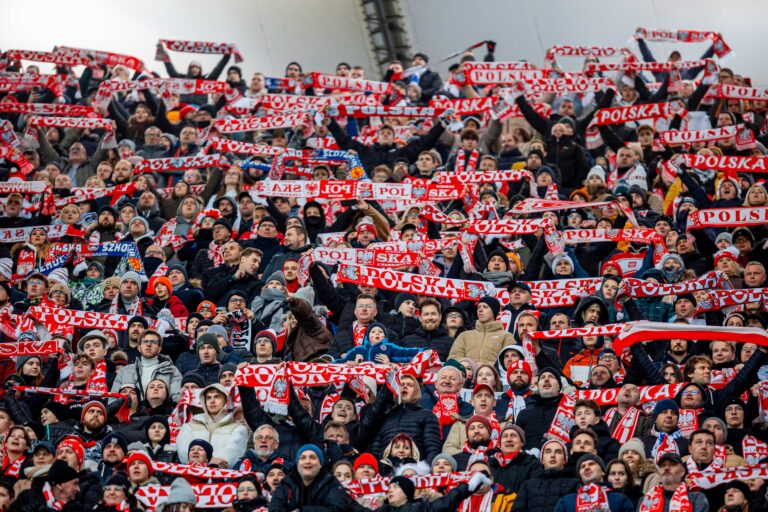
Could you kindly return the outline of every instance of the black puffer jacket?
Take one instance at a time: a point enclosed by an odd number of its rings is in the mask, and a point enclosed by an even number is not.
[[[441,360],[444,361],[448,359],[448,355],[453,344],[454,340],[442,326],[433,331],[427,331],[420,327],[400,340],[400,345],[406,347],[431,349],[436,350]]]
[[[403,403],[393,407],[387,412],[379,430],[375,436],[371,445],[370,452],[378,458],[382,457],[384,449],[397,434],[403,433],[410,436],[418,448],[420,453],[427,462],[431,464],[432,459],[442,451],[440,428],[437,418],[432,411],[422,408],[418,403],[410,404]],[[391,392],[385,386],[380,392],[391,396]]]
[[[529,402],[526,407],[518,416],[516,424],[522,428],[526,433],[526,442],[525,449],[540,448],[543,443],[543,436],[549,430],[555,415],[562,394],[549,398],[543,398],[539,395],[533,395],[529,398]]]
[[[443,124],[438,122],[426,135],[415,140],[400,148],[393,144],[385,146],[376,143],[369,146],[355,140],[348,135],[333,118],[328,127],[341,150],[353,150],[357,152],[365,169],[371,172],[376,166],[384,164],[393,169],[396,158],[406,158],[410,163],[414,163],[420,153],[434,147],[444,130]]]
[[[568,494],[577,492],[579,485],[579,481],[569,467],[562,470],[547,469],[537,478],[522,483],[511,512],[527,512],[531,511],[542,512],[552,512],[560,498]]]
[[[298,510],[314,511],[331,510],[358,511],[362,512],[367,510],[356,503],[344,489],[338,480],[323,468],[309,487],[305,488],[296,468],[292,468],[284,478],[273,495],[269,507],[269,512],[280,512]]]
[[[521,451],[517,456],[502,467],[495,459],[491,459],[493,476],[494,482],[500,484],[503,488],[505,494],[519,493],[522,486],[526,481],[538,478],[543,474],[544,470],[542,465],[538,459],[526,453]]]

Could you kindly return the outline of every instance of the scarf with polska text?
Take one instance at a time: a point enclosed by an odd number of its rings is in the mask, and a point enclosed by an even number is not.
[[[666,146],[685,145],[698,142],[706,142],[710,143],[737,137],[743,133],[741,145],[754,141],[754,132],[743,123],[735,125],[725,126],[717,128],[690,131],[682,130],[672,130],[660,132],[658,140]]]
[[[674,339],[685,339],[691,341],[731,341],[741,343],[753,343],[760,346],[768,346],[768,334],[761,329],[748,327],[736,329],[729,327],[725,327],[685,324],[672,324],[661,322],[638,321],[628,323],[613,341],[613,349],[618,354],[631,345],[639,342]]]
[[[644,228],[642,229],[581,229],[564,231],[560,234],[566,243],[581,243],[602,242],[606,241],[613,242],[632,242],[649,244],[653,244],[655,249],[654,254],[654,265],[661,261],[661,257],[668,252],[664,241],[660,234],[651,228]]]
[[[268,130],[280,128],[289,128],[308,123],[308,115],[305,113],[288,113],[261,117],[249,116],[241,118],[219,119],[214,121],[213,126],[218,132],[223,134],[264,130]]]
[[[222,509],[230,507],[232,503],[237,497],[237,485],[234,483],[215,483],[211,484],[192,484],[192,490],[197,501],[195,508],[200,509]],[[138,501],[148,510],[155,510],[165,502],[170,495],[171,490],[171,486],[149,485],[139,486],[135,491],[135,495]],[[260,508],[251,512],[260,512],[266,509]]]
[[[0,105],[0,113],[24,114],[43,115],[56,115],[67,116],[68,118],[89,116],[96,117],[101,117],[91,106],[85,105],[76,105],[52,103],[30,103],[8,102],[2,102]]]
[[[723,272],[717,271],[711,271],[695,279],[669,284],[661,284],[639,279],[631,278],[627,278],[623,279],[620,287],[619,295],[625,294],[633,298],[642,298],[684,294],[699,291],[722,288],[727,277]]]
[[[410,478],[416,489],[426,489],[451,488],[461,483],[468,482],[471,477],[474,473],[466,472],[453,472],[455,473],[439,474],[416,475]],[[346,491],[351,495],[356,497],[373,494],[381,494],[385,493],[392,478],[386,477],[367,480],[354,480],[347,483],[343,484]]]
[[[726,156],[681,154],[676,156],[674,160],[666,160],[663,165],[667,170],[672,171],[673,176],[677,174],[676,165],[683,164],[691,168],[707,170],[716,169],[721,171],[728,175],[742,172],[757,173],[764,173],[768,172],[768,157],[762,156]],[[707,209],[709,211],[722,209]]]
[[[114,128],[112,119],[88,117],[57,117],[33,116],[27,122],[28,125],[34,127],[54,127],[63,128],[86,129],[112,131]]]
[[[0,359],[9,359],[13,357],[23,357],[36,355],[40,356],[44,356],[60,352],[60,342],[56,340],[51,340],[47,341],[30,341],[7,343],[0,343]]]
[[[739,86],[730,84],[713,84],[707,93],[707,97],[730,99],[735,100],[758,101],[768,101],[768,88],[759,88]]]
[[[645,495],[638,509],[638,512],[664,512],[665,508],[664,487],[660,484],[652,488],[650,492]],[[685,482],[681,482],[672,495],[669,506],[666,510],[669,512],[694,512],[688,496],[688,489]]]
[[[140,59],[126,55],[90,49],[68,47],[64,46],[57,46],[54,50],[55,54],[59,55],[74,56],[88,59],[92,63],[98,62],[108,66],[117,66],[119,65],[127,67],[135,71],[140,72],[144,69],[144,64]]]
[[[768,288],[752,288],[750,289],[720,290],[710,290],[706,299],[699,302],[696,309],[695,314],[719,310],[723,308],[743,305],[754,302],[759,302],[768,303]]]
[[[675,30],[661,29],[655,29],[644,27],[639,27],[633,37],[636,39],[643,39],[650,42],[670,42],[693,43],[704,42],[708,40],[712,42],[713,50],[720,59],[732,51],[725,42],[721,34],[713,31],[705,31],[682,29]]]
[[[49,89],[55,96],[59,98],[63,96],[64,86],[60,75],[38,75],[24,74],[26,75],[0,77],[0,92],[6,93],[10,93],[27,90],[39,87]]]
[[[138,163],[134,168],[134,174],[139,174],[145,172],[156,172],[185,171],[191,169],[199,169],[211,167],[225,167],[229,165],[227,159],[219,154],[202,155],[181,157],[146,159]]]
[[[623,124],[629,122],[650,119],[669,118],[675,115],[679,115],[684,118],[688,114],[687,110],[674,100],[670,102],[664,102],[604,108],[599,109],[595,114],[594,121],[598,126],[602,126],[616,124]]]
[[[235,63],[239,63],[243,61],[242,55],[235,44],[206,42],[200,41],[176,40],[160,39],[158,43],[158,52],[155,60],[164,61],[163,54],[159,51],[163,48],[173,51],[184,53],[213,54],[228,54],[234,56]]]

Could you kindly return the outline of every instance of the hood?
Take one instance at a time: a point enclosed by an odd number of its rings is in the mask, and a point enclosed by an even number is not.
[[[608,307],[602,299],[594,295],[589,295],[582,298],[579,303],[576,309],[573,317],[575,327],[581,327],[585,324],[582,318],[582,313],[593,304],[600,306],[600,311],[597,323],[600,325],[606,325],[609,320]]]

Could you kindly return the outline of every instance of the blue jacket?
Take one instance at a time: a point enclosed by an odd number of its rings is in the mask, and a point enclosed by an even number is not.
[[[389,358],[391,362],[400,363],[406,363],[410,362],[412,358],[424,349],[418,348],[409,348],[391,343],[386,338],[379,343],[374,345],[367,341],[360,345],[348,351],[344,357],[336,360],[335,362],[341,362],[354,361],[358,355],[363,355],[363,361],[376,362],[376,355],[383,354]]]

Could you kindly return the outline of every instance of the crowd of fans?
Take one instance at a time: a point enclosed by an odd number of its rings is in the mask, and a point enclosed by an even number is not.
[[[255,72],[248,81],[227,52],[209,73],[196,60],[180,73],[161,46],[159,53],[170,78],[218,80],[225,70],[226,91],[182,93],[157,87],[119,90],[99,99],[103,81],[137,81],[161,77],[90,55],[91,66],[56,65],[64,89],[12,86],[14,78],[39,76],[38,64],[3,54],[0,103],[4,163],[0,170],[0,328],[2,381],[0,511],[81,510],[193,509],[442,511],[767,511],[768,444],[767,346],[738,335],[765,330],[766,226],[750,224],[690,229],[695,212],[716,207],[766,207],[768,194],[760,174],[688,167],[676,155],[764,156],[768,102],[724,99],[706,95],[714,83],[749,86],[748,69],[596,72],[588,77],[611,79],[596,92],[557,94],[461,81],[466,67],[476,63],[472,52],[462,53],[445,77],[431,70],[429,56],[418,52],[409,63],[393,61],[383,79],[388,91],[363,95],[370,104],[427,108],[444,100],[493,98],[520,113],[503,118],[489,109],[470,115],[447,110],[424,117],[345,116],[354,86],[324,89],[295,61],[280,79]],[[528,170],[530,179],[468,183],[454,199],[426,202],[264,193],[266,183],[350,180],[361,166],[365,182],[427,186],[448,175]],[[404,273],[484,283],[505,293],[460,298],[392,284],[352,283],[339,269],[350,262]],[[276,95],[335,98],[320,108],[298,106],[286,113],[308,114],[299,123],[273,129],[227,132],[219,120],[278,115]],[[734,137],[674,146],[661,144],[660,132],[694,126],[743,126],[755,139],[744,148]],[[661,102],[684,105],[687,114],[594,127],[597,110]],[[31,123],[39,104],[95,106],[88,118],[111,120],[109,129]],[[551,247],[553,231],[652,229],[662,243],[617,237]],[[669,325],[668,337],[614,350],[616,332],[598,329],[643,320]],[[654,287],[700,281],[713,270],[722,278],[717,285],[663,296],[628,293],[628,277]],[[519,234],[472,234],[475,223],[546,218],[548,225]],[[710,289],[757,291],[753,302],[717,308]],[[512,209],[531,199],[595,204],[522,213]],[[301,370],[311,375],[342,373],[348,377],[310,386],[298,384]],[[723,327],[721,339],[676,335],[696,326]],[[185,158],[221,154],[216,166],[184,169]],[[361,67],[339,63],[336,77],[372,80]],[[571,284],[551,295],[563,301],[546,304],[543,282]],[[253,155],[215,149],[222,139],[244,144]],[[178,158],[175,168],[148,172],[146,162]],[[388,266],[374,259],[388,251],[410,260]],[[652,63],[651,44],[639,37],[640,60]],[[494,63],[496,44],[488,41],[483,62]],[[280,159],[287,154],[304,155],[295,168]],[[428,252],[427,240],[457,238]],[[543,338],[531,333],[586,328]],[[275,378],[263,387],[253,382],[265,372]],[[723,475],[709,487],[694,477]],[[731,468],[749,468],[744,477],[728,477]],[[329,249],[338,249],[339,261],[328,260]]]

